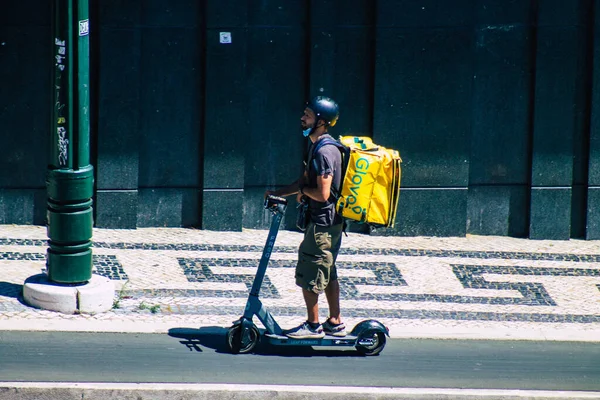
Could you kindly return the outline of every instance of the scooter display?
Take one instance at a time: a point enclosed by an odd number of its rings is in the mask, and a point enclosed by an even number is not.
[[[288,337],[259,299],[259,294],[280,226],[287,207],[287,199],[270,195],[265,200],[264,207],[271,212],[273,216],[267,239],[251,290],[245,307],[244,314],[227,330],[226,341],[228,349],[233,353],[250,353],[261,340],[261,335],[253,320],[254,315],[258,318],[265,328],[262,340],[272,345],[297,346],[336,346],[355,347],[358,352],[366,356],[378,355],[384,349],[389,332],[387,328],[380,322],[375,320],[366,320],[357,324],[348,335],[341,337],[327,335],[323,338],[315,339],[297,339]]]

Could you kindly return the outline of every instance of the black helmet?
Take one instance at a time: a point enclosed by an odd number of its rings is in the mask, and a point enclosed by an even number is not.
[[[338,119],[339,115],[339,108],[336,102],[332,99],[327,97],[321,96],[317,96],[307,103],[306,107],[310,109],[315,113],[317,122],[320,119],[324,120],[327,125],[333,127],[336,123]]]

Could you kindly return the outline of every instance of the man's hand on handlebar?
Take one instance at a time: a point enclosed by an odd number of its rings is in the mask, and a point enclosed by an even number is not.
[[[270,209],[275,208],[279,205],[287,205],[287,201],[285,198],[277,196],[271,195],[267,195],[265,199],[264,206],[266,209]]]

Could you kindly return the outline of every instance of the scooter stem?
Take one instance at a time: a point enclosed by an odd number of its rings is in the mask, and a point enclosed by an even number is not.
[[[250,296],[259,296],[259,292],[262,285],[270,257],[272,253],[278,232],[285,210],[285,204],[278,204],[273,207],[269,208],[274,214],[267,239],[256,274],[250,294]]]

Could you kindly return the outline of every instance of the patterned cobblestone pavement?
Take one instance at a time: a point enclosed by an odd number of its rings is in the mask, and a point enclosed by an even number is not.
[[[600,341],[600,243],[596,241],[534,241],[514,238],[471,236],[464,238],[401,238],[348,233],[338,260],[343,317],[350,326],[366,318],[376,318],[388,326],[393,337],[566,340]],[[94,229],[94,272],[112,280],[115,285],[115,304],[112,310],[94,315],[69,315],[36,309],[24,304],[21,295],[24,280],[45,269],[46,231],[44,227],[0,225],[0,330],[38,330],[164,332],[176,328],[197,328],[201,326],[229,326],[242,312],[267,235],[268,231],[216,232],[188,229],[157,228],[132,230]],[[300,233],[280,230],[261,293],[262,301],[284,328],[296,325],[306,317],[302,294],[294,284],[293,274]],[[324,296],[320,303],[322,318],[328,316]]]

